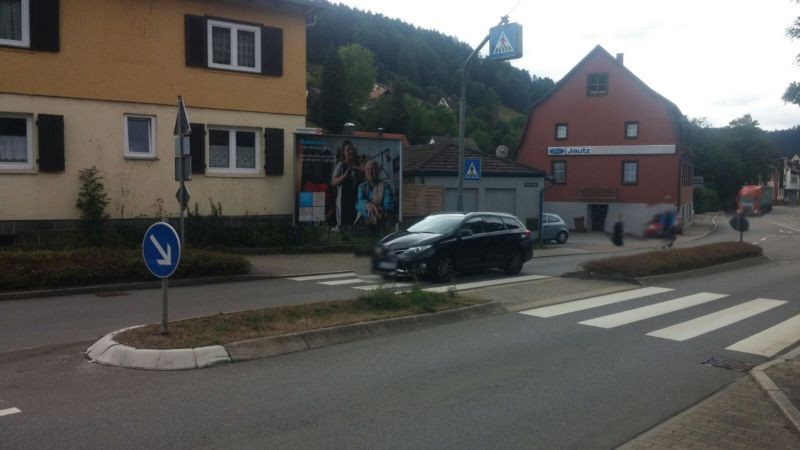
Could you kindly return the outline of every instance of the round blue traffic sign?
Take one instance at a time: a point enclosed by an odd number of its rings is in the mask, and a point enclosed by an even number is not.
[[[150,272],[155,276],[159,278],[167,278],[172,275],[177,268],[179,263],[181,253],[180,240],[177,233],[174,228],[167,223],[163,222],[158,222],[149,227],[144,236],[142,247],[143,256],[145,264]]]

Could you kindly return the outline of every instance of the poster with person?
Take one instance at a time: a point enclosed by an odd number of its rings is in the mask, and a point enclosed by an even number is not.
[[[332,229],[346,233],[355,225],[382,225],[400,220],[401,170],[401,140],[334,135],[295,133],[295,166],[295,219],[298,224],[309,223],[326,224]]]

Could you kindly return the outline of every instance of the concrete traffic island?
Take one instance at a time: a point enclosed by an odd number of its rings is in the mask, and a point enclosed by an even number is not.
[[[497,303],[491,302],[431,313],[384,319],[339,326],[322,328],[296,333],[262,337],[220,345],[191,348],[162,350],[148,349],[139,349],[124,345],[114,340],[114,336],[124,331],[142,326],[124,328],[108,334],[86,349],[84,353],[89,360],[107,366],[146,370],[185,370],[206,368],[233,362],[259,359],[323,347],[358,340],[404,332],[505,312],[504,308]]]

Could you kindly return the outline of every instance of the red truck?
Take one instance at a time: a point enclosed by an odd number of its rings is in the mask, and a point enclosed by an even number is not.
[[[747,216],[763,215],[772,209],[772,187],[766,186],[746,185],[741,188],[736,197],[737,203],[737,214],[741,214]]]

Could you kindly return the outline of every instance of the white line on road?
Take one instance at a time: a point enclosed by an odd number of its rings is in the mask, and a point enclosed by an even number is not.
[[[17,408],[13,407],[14,408],[11,408],[0,410],[0,416],[4,416],[19,413],[22,411]]]
[[[413,283],[386,283],[384,284],[377,284],[362,286],[357,286],[352,288],[355,289],[367,291],[377,290],[382,287],[388,289],[403,288],[413,286]]]
[[[782,229],[777,230],[781,233],[786,233],[786,231]]]
[[[309,281],[331,279],[349,277],[357,275],[353,272],[342,272],[340,273],[320,275],[305,276],[288,278],[289,280],[298,281]]]
[[[322,282],[318,283],[321,284],[331,286],[345,285],[349,284],[366,283],[366,281],[365,281],[360,278],[354,278],[352,279],[339,280]]]
[[[762,242],[766,240],[767,238],[768,237],[763,237],[761,240]]]
[[[788,229],[796,232],[800,232],[800,229],[784,224],[776,222],[769,220],[766,221],[774,225]]]
[[[674,289],[655,287],[647,287],[645,288],[635,289],[571,302],[537,308],[519,312],[522,314],[539,317],[550,317],[593,308],[662,293],[671,291]]]
[[[783,349],[800,339],[800,315],[791,318],[781,323],[734,344],[725,349],[736,351],[760,355],[768,357],[773,356]]]
[[[603,328],[612,328],[684,309],[722,298],[727,297],[727,294],[703,293],[699,293],[684,297],[634,309],[593,319],[580,322],[579,323],[585,325]]]
[[[648,333],[646,335],[677,341],[684,341],[718,329],[764,312],[786,303],[785,301],[759,298],[754,300],[707,315],[685,322]]]
[[[447,292],[453,288],[457,291],[480,288],[483,287],[495,286],[520,282],[550,278],[549,276],[537,275],[526,275],[528,276],[509,277],[491,280],[477,282],[461,283],[453,285],[441,286],[422,289],[425,291],[432,292]]]

